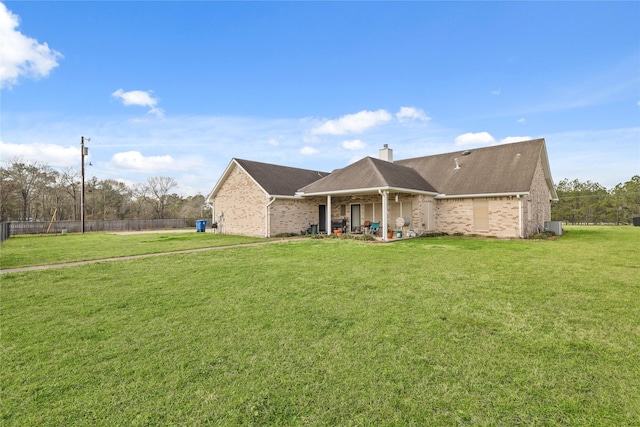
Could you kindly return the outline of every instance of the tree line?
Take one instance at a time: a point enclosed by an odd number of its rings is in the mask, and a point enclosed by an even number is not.
[[[608,189],[599,184],[590,181],[582,182],[575,180],[564,179],[555,186],[559,200],[552,203],[552,219],[559,220],[572,224],[631,224],[634,217],[640,217],[640,175],[635,175],[629,181],[616,185],[613,189]]]
[[[80,171],[70,167],[59,170],[55,170],[45,163],[23,161],[18,158],[4,163],[0,170],[0,221],[23,220],[48,221],[53,218],[57,220],[81,220],[81,198],[82,184]],[[184,197],[172,192],[178,184],[173,178],[160,176],[147,178],[144,182],[130,186],[120,181],[112,179],[100,180],[94,176],[85,180],[85,220],[95,220],[152,219],[181,218],[193,219],[210,216],[210,208],[205,205],[205,196],[199,195]]]
[[[48,221],[54,217],[58,220],[80,220],[81,175],[79,171],[71,167],[55,170],[45,163],[24,161],[15,158],[0,167],[0,221],[19,220],[33,220]],[[85,181],[85,219],[110,220],[132,219],[205,218],[210,217],[210,208],[205,205],[205,197],[201,195],[182,197],[171,191],[179,185],[173,178],[160,176],[147,178],[144,182],[129,186],[122,182],[112,179],[100,180],[94,176]],[[609,190],[596,182],[563,179],[556,185],[559,201],[552,203],[552,219],[572,224],[630,224],[633,217],[640,217],[640,175],[637,175]]]

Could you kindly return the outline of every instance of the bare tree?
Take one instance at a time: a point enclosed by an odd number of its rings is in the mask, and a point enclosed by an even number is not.
[[[107,179],[98,182],[95,195],[98,199],[98,209],[102,220],[124,219],[127,215],[130,208],[131,190],[123,183],[119,181],[111,179]]]
[[[6,221],[12,218],[18,218],[20,214],[20,201],[18,196],[17,198],[18,190],[17,182],[12,181],[8,168],[0,167],[0,221]]]
[[[80,174],[78,170],[71,167],[66,167],[60,172],[58,185],[63,189],[66,194],[68,194],[72,201],[72,206],[67,206],[67,210],[72,211],[71,217],[74,221],[78,218],[79,206],[78,200],[81,189],[81,185]]]
[[[6,181],[10,182],[14,191],[18,193],[21,200],[21,208],[20,219],[25,220],[31,217],[31,205],[39,190],[41,190],[46,187],[48,179],[49,166],[38,162],[26,162],[20,159],[9,160],[9,165],[6,169]]]
[[[154,217],[160,219],[165,219],[165,210],[168,203],[172,198],[170,194],[170,190],[178,186],[177,182],[172,177],[148,177],[145,186],[147,190],[148,198],[149,203],[152,205],[154,213]]]

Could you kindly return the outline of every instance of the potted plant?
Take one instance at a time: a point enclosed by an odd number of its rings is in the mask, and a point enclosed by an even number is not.
[[[392,239],[393,237],[393,232],[391,228],[389,226],[387,230],[387,235],[388,239]]]

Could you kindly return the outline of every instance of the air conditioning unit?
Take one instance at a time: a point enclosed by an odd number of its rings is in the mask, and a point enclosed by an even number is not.
[[[562,221],[545,221],[544,224],[544,231],[551,231],[555,233],[555,235],[559,236],[562,235]]]

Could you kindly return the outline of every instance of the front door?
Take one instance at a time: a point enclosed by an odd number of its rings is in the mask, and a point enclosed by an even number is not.
[[[319,232],[326,232],[326,205],[319,205]]]
[[[361,205],[359,204],[352,204],[351,207],[351,232],[359,231],[361,226]]]

